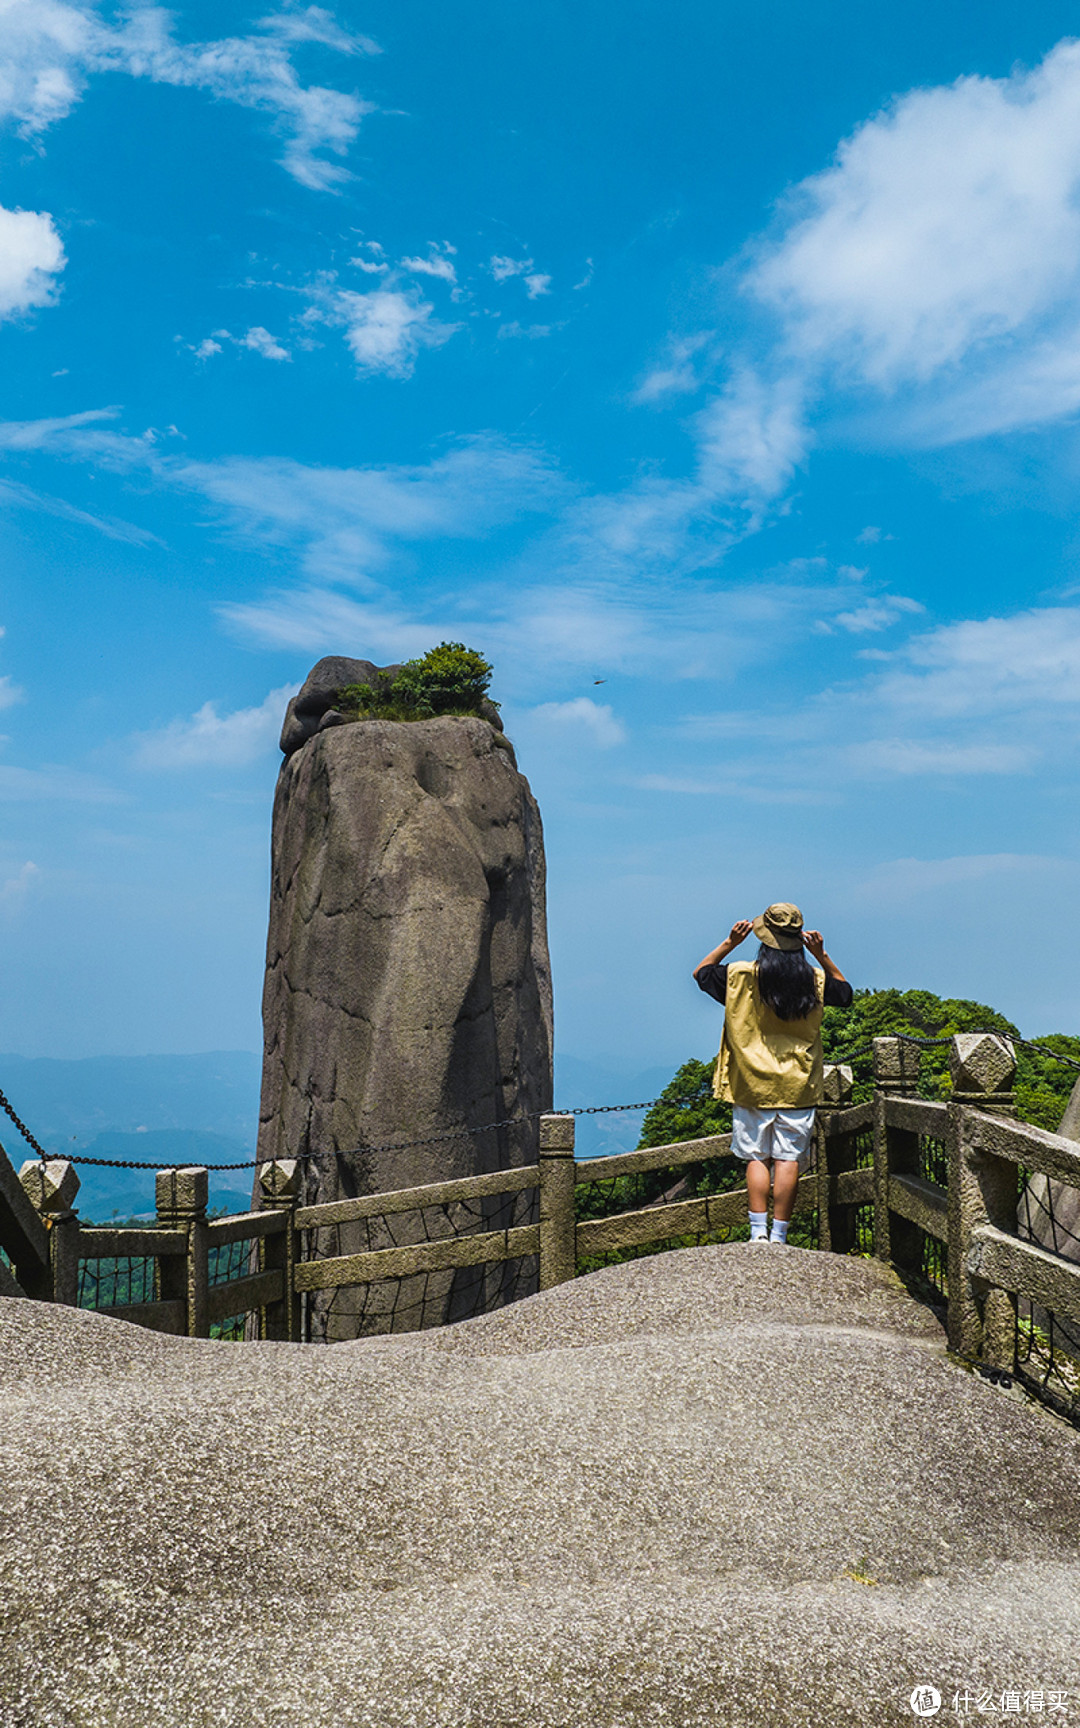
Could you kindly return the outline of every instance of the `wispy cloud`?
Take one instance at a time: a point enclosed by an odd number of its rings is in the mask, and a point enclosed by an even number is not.
[[[201,89],[214,98],[268,114],[284,142],[282,163],[296,180],[317,190],[331,190],[348,177],[346,170],[326,157],[344,157],[363,119],[375,107],[355,94],[300,82],[291,58],[297,45],[317,44],[336,53],[352,56],[379,52],[376,43],[343,28],[321,7],[287,7],[262,20],[253,34],[220,38],[200,43],[181,43],[174,38],[172,14],[157,5],[137,5],[113,23],[92,0],[8,0],[0,11],[0,119],[14,119],[23,137],[35,137],[64,118],[79,101],[92,75],[119,71],[157,83]]]
[[[951,887],[967,885],[994,877],[1042,879],[1075,868],[1068,860],[1037,854],[997,853],[962,855],[933,859],[913,857],[897,858],[879,865],[865,882],[854,890],[860,900],[880,901],[881,894],[905,899]]]
[[[84,511],[59,498],[35,490],[19,482],[0,480],[0,506],[12,506],[46,514],[83,526],[90,527],[108,538],[134,545],[162,545],[158,536],[135,525],[113,517],[107,517]]]
[[[522,278],[528,298],[535,299],[550,292],[552,278],[550,274],[537,271],[532,258],[516,259],[502,255],[495,255],[490,259],[488,268],[495,281],[499,283],[515,278]]]
[[[243,767],[270,753],[276,744],[287,702],[296,692],[297,685],[287,685],[271,691],[260,705],[220,715],[216,704],[208,701],[190,718],[177,719],[156,730],[136,734],[132,741],[135,766],[145,769],[186,769],[194,767]]]
[[[702,382],[695,361],[712,339],[712,332],[700,332],[690,337],[671,338],[668,343],[668,352],[663,362],[649,371],[633,393],[632,400],[645,404],[653,404],[668,400],[673,396],[697,390]]]
[[[28,859],[15,874],[0,881],[0,906],[6,911],[11,912],[24,905],[31,889],[41,873],[38,864]]]
[[[587,696],[566,701],[542,704],[532,709],[529,717],[533,722],[546,729],[571,738],[584,739],[601,748],[609,748],[625,742],[627,732],[609,704],[598,704]]]
[[[291,354],[264,326],[253,326],[242,336],[235,336],[226,329],[215,330],[212,335],[192,348],[197,358],[205,360],[223,351],[222,344],[226,342],[238,347],[249,350],[271,361],[291,361]]]
[[[401,258],[399,268],[413,274],[425,275],[442,280],[452,285],[457,281],[456,269],[452,259],[457,249],[448,243],[439,244],[431,241],[427,256],[414,256]],[[372,267],[364,264],[365,269]]]
[[[123,801],[123,794],[92,776],[60,766],[50,765],[33,769],[16,766],[0,765],[0,801],[54,801],[84,803],[114,803]]]

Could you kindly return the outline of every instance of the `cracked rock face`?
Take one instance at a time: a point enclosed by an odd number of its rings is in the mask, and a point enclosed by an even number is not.
[[[310,1154],[304,1194],[308,1203],[414,1186],[535,1161],[537,1124],[397,1149],[385,1145],[481,1126],[551,1108],[552,1008],[546,933],[543,841],[538,809],[506,738],[484,719],[446,717],[410,723],[368,720],[322,728],[286,756],[275,796],[270,920],[263,1011],[265,1041],[259,1158]],[[313,1335],[333,1339],[442,1323],[527,1290],[531,1267],[511,1261],[506,1268],[430,1274],[313,1298]],[[464,1226],[487,1230],[530,1220],[531,1194],[489,1202],[482,1218],[448,1217],[442,1209],[320,1231],[320,1258],[426,1239]]]

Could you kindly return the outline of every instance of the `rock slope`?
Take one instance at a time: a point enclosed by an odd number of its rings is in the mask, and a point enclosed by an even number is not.
[[[826,1728],[911,1722],[911,1689],[932,1683],[950,1704],[956,1690],[1067,1690],[1073,1712],[1080,1692],[1080,1435],[951,1363],[933,1322],[878,1263],[735,1244],[660,1255],[608,1269],[456,1327],[324,1347],[169,1340],[85,1312],[0,1300],[4,1538],[0,1544],[0,1728],[349,1728]]]

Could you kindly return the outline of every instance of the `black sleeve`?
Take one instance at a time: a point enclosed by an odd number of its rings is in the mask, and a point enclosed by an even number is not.
[[[712,963],[714,964],[699,967],[693,975],[700,989],[722,1004],[725,1002],[728,967],[724,964]]]
[[[824,1006],[846,1008],[851,1006],[853,999],[853,988],[847,981],[837,980],[827,977],[824,986]]]

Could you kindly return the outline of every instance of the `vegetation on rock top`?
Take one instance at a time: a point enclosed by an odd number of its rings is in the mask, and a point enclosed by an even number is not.
[[[377,718],[410,721],[446,715],[487,717],[483,709],[491,702],[487,694],[493,668],[480,653],[460,643],[443,642],[419,658],[404,663],[394,675],[380,674],[375,684],[361,683],[348,685],[339,693],[337,705],[351,719]]]

